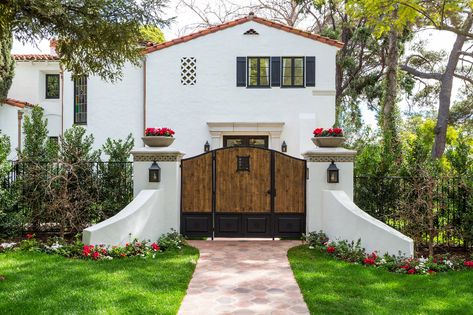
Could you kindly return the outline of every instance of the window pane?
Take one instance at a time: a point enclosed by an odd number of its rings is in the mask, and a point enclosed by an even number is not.
[[[46,78],[46,98],[49,99],[55,99],[59,98],[60,90],[60,79],[58,74],[47,74],[45,78]]]
[[[303,58],[294,58],[294,67],[297,68],[303,68]]]
[[[266,144],[265,139],[258,139],[250,138],[249,141],[249,145],[252,146],[264,148],[266,148]]]
[[[227,137],[226,142],[226,147],[244,146],[244,142],[243,139],[228,139]]]
[[[295,77],[294,80],[294,86],[302,86],[304,85],[304,81],[303,77]]]
[[[75,76],[74,79],[74,123],[79,124],[83,124],[87,123],[87,76]]]
[[[249,68],[249,84],[250,86],[254,86],[258,85],[257,76],[258,66],[258,58],[248,58]]]
[[[260,84],[261,86],[265,86],[269,85],[269,62],[269,58],[260,58]]]

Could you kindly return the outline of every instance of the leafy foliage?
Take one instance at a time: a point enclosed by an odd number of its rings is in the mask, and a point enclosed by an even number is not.
[[[12,50],[13,37],[10,31],[6,30],[2,33],[0,29],[0,100],[5,99],[10,88],[13,80],[14,72],[14,61],[10,54],[11,48]]]
[[[164,34],[159,27],[154,26],[150,25],[145,25],[140,27],[141,41],[146,43],[147,42],[155,43],[157,44],[161,43],[165,41],[165,37]]]

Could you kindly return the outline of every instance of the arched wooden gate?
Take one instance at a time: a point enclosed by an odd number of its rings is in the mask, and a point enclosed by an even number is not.
[[[186,236],[233,237],[297,237],[305,232],[306,210],[306,161],[289,156],[273,150],[251,147],[233,147],[214,150],[195,157],[181,160],[181,233]]]

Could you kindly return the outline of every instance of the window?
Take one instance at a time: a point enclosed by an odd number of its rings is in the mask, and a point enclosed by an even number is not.
[[[250,146],[264,148],[268,148],[268,136],[224,136],[223,141],[224,139],[224,147]]]
[[[282,57],[282,87],[304,87],[304,57]]]
[[[248,57],[248,87],[270,87],[270,57]]]
[[[46,93],[45,98],[48,99],[59,99],[60,97],[60,79],[59,74],[46,74],[45,78],[46,86]]]
[[[237,171],[250,171],[250,156],[237,156]]]
[[[87,76],[83,75],[78,76],[74,76],[74,124],[87,124]]]

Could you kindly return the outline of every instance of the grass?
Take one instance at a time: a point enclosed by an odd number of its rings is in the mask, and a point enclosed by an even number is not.
[[[160,314],[176,314],[184,296],[198,257],[198,250],[186,246],[182,251],[172,251],[160,253],[156,259],[143,259],[138,257],[108,261],[87,261],[75,259],[67,259],[61,256],[30,252],[14,252],[0,255],[0,272],[5,278],[0,284],[0,314]]]
[[[306,246],[299,246],[289,250],[288,256],[296,279],[300,287],[311,314],[473,314],[473,272],[469,271],[444,273],[431,276],[393,274],[386,271],[340,261],[316,250],[311,250]]]

